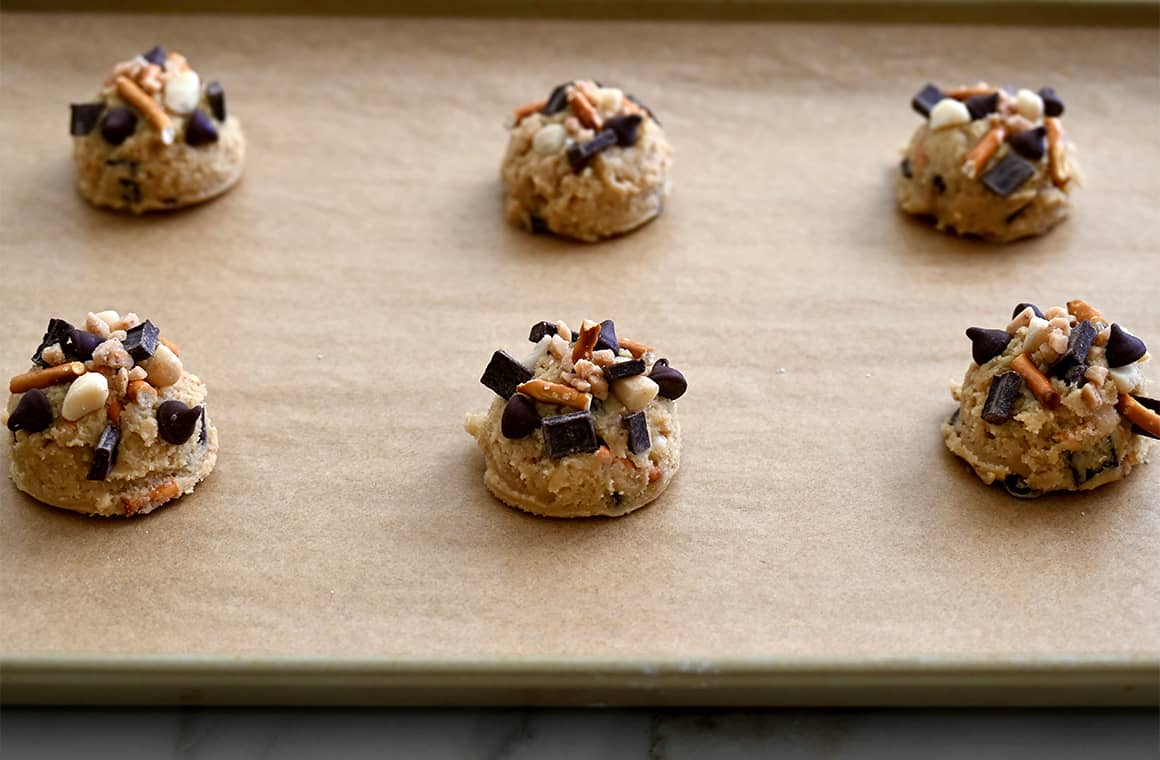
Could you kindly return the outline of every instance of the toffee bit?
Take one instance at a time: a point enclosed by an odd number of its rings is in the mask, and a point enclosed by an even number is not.
[[[1024,381],[1017,371],[1005,371],[993,377],[981,415],[982,419],[991,424],[1003,424],[1009,421],[1013,415],[1013,405],[1023,387]]]

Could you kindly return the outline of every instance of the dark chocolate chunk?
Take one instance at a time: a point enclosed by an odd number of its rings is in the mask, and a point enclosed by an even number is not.
[[[945,97],[942,91],[935,85],[928,83],[913,97],[911,105],[913,109],[924,117],[929,117],[931,109],[941,100]]]
[[[577,453],[591,453],[600,448],[591,413],[583,410],[571,413],[544,418],[542,422],[546,451],[550,457],[554,459]]]
[[[199,445],[204,446],[207,444],[208,438],[208,430],[204,405],[201,409],[199,436]]]
[[[913,178],[912,169],[911,171],[910,163],[908,158],[903,158],[900,163],[900,170],[902,174],[905,178],[909,179]]]
[[[32,357],[32,361],[39,366],[44,367],[50,366],[42,357],[43,351],[50,346],[57,344],[61,345],[62,349],[69,335],[75,328],[65,320],[51,318],[40,344]]]
[[[1018,398],[1023,385],[1023,379],[1016,371],[1006,371],[993,377],[981,415],[982,419],[991,424],[1002,424],[1008,422],[1013,415],[1013,403]]]
[[[1131,395],[1135,400],[1143,406],[1155,412],[1160,413],[1160,400],[1153,399],[1137,395]],[[1152,433],[1137,425],[1133,424],[1132,429],[1135,433],[1142,436],[1160,440],[1160,438]]]
[[[971,327],[966,330],[966,336],[972,341],[972,356],[976,364],[981,365],[1003,353],[1012,337],[1005,330]]]
[[[626,377],[643,374],[646,370],[645,363],[642,359],[635,359],[630,361],[618,362],[604,367],[603,373],[606,380],[610,383]]]
[[[991,191],[1004,198],[1008,197],[1034,175],[1035,170],[1031,163],[1014,153],[1009,153],[982,177],[983,184]]]
[[[203,407],[199,406],[191,408],[178,400],[169,400],[160,404],[157,409],[156,416],[159,436],[167,442],[176,445],[184,444],[193,434],[202,418]]]
[[[123,189],[122,196],[122,200],[129,202],[138,203],[141,199],[141,191],[139,183],[131,179],[125,178],[119,178],[118,182]]]
[[[617,144],[622,147],[633,146],[637,141],[639,128],[643,120],[641,114],[625,114],[607,119],[604,123],[605,127],[613,130],[617,138]]]
[[[1033,162],[1038,162],[1044,157],[1046,150],[1046,130],[1043,126],[1031,129],[1025,130],[1012,136],[1008,140],[1013,150],[1021,156]]]
[[[561,84],[554,88],[550,94],[546,104],[541,110],[541,114],[550,115],[563,111],[567,106],[567,89],[573,83],[570,81]]]
[[[996,111],[997,110],[1000,97],[998,91],[985,95],[976,95],[966,98],[964,103],[972,119],[975,120],[982,118]]]
[[[579,173],[593,157],[603,150],[617,143],[616,133],[610,129],[604,129],[591,140],[585,143],[572,143],[566,150],[566,155],[574,171]]]
[[[31,433],[41,432],[52,424],[53,416],[51,405],[44,393],[38,389],[32,389],[23,394],[9,418],[7,424],[8,429],[14,433],[21,430]]]
[[[634,454],[643,453],[651,448],[651,440],[644,411],[637,411],[621,418],[627,432],[627,446],[629,451]]]
[[[548,321],[541,321],[532,326],[529,336],[529,342],[538,343],[543,337],[547,336],[556,335],[558,331],[555,323]]]
[[[951,426],[955,426],[959,420],[961,415],[961,408],[956,408],[948,419],[947,424]]]
[[[105,339],[91,333],[75,328],[69,332],[61,346],[66,357],[73,361],[87,361],[92,359],[93,352]]]
[[[1064,112],[1064,104],[1052,87],[1043,87],[1038,93],[1043,101],[1044,107],[1044,114],[1049,117],[1056,117],[1061,116]]]
[[[102,481],[106,479],[115,465],[117,460],[118,450],[121,434],[120,428],[113,424],[108,424],[101,434],[94,450],[91,465],[86,478],[91,481]]]
[[[1043,312],[1035,304],[1029,303],[1019,303],[1015,308],[1012,314],[1012,320],[1027,308],[1031,308],[1035,316],[1041,318],[1045,318]]]
[[[1060,376],[1063,381],[1069,385],[1078,387],[1082,387],[1087,382],[1086,373],[1089,367],[1084,363],[1072,365],[1064,371]]]
[[[541,426],[541,420],[534,401],[528,397],[518,393],[511,396],[504,409],[501,421],[501,431],[505,438],[518,439],[526,437]]]
[[[504,351],[496,350],[493,355],[480,379],[481,383],[495,392],[502,398],[509,399],[516,391],[517,386],[532,379],[534,374],[521,363]]]
[[[185,141],[188,145],[196,147],[218,141],[218,132],[211,119],[203,111],[195,110],[190,116],[186,125]]]
[[[92,103],[78,103],[70,104],[70,136],[81,136],[88,135],[96,126],[104,109],[104,105],[101,101]]]
[[[650,107],[634,95],[625,93],[625,97],[646,112],[650,118],[660,126],[663,126]]]
[[[1031,207],[1032,203],[1028,203],[1009,214],[1004,219],[1005,224],[1010,224],[1020,217]]]
[[[101,136],[112,145],[120,145],[132,135],[136,130],[138,118],[135,112],[128,108],[117,107],[109,109],[106,113],[101,126]]]
[[[530,215],[530,226],[532,234],[545,234],[550,232],[550,228],[548,226],[546,221],[540,217],[534,215]]]
[[[166,51],[161,45],[157,45],[143,54],[143,58],[147,61],[156,65],[164,67],[166,58]]]
[[[594,350],[611,350],[614,354],[618,354],[620,350],[619,343],[616,334],[614,322],[611,320],[605,320],[601,322],[601,331],[595,344]]]
[[[1097,332],[1091,322],[1086,320],[1080,322],[1071,329],[1066,352],[1053,363],[1050,369],[1052,375],[1063,378],[1074,376],[1073,369],[1086,364],[1087,356]]]
[[[944,178],[938,174],[932,176],[932,183],[936,190],[940,195],[945,193],[947,188]]]
[[[1106,470],[1118,467],[1119,461],[1113,439],[1109,437],[1091,450],[1070,452],[1068,459],[1069,465],[1073,472],[1076,486],[1081,486]]]
[[[152,357],[158,344],[159,329],[148,320],[128,330],[125,338],[122,342],[124,348],[136,362],[142,362]]]
[[[1015,474],[1011,474],[1005,478],[1003,484],[1005,489],[1009,494],[1018,498],[1029,499],[1037,498],[1043,495],[1043,491],[1031,489],[1022,476]]]
[[[227,114],[224,89],[219,82],[215,81],[206,85],[205,91],[205,95],[210,107],[212,113],[215,119],[220,122],[225,122]]]
[[[649,376],[659,387],[659,395],[665,398],[673,400],[680,398],[687,391],[687,382],[682,373],[668,365],[667,360],[656,360]]]
[[[1105,356],[1109,367],[1114,368],[1122,367],[1137,361],[1147,353],[1147,348],[1143,341],[1125,330],[1116,323],[1113,323],[1110,328],[1110,335],[1107,343]]]

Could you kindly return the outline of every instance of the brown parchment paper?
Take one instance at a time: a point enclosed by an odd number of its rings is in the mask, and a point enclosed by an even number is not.
[[[148,316],[181,345],[187,366],[206,380],[223,447],[217,471],[195,493],[145,519],[96,521],[42,507],[4,482],[0,488],[1,654],[406,658],[853,658],[1155,660],[1160,649],[1160,461],[1094,493],[1021,502],[983,484],[943,448],[938,428],[970,358],[967,325],[1001,325],[1015,303],[1085,298],[1160,348],[1160,83],[1155,30],[1062,29],[191,17],[7,16],[1,19],[0,365],[8,376],[23,371],[50,315],[80,320],[88,309],[117,308]],[[561,522],[526,517],[495,502],[481,485],[482,458],[462,428],[463,414],[491,403],[477,378],[494,348],[525,352],[527,328],[538,319],[615,318],[620,333],[658,346],[691,381],[681,402],[685,466],[664,498],[628,519]],[[918,123],[908,99],[927,79],[948,84],[978,79],[1058,88],[1088,178],[1073,219],[1044,239],[1002,248],[947,237],[896,213],[892,197],[898,150]],[[632,236],[592,247],[526,235],[504,224],[497,172],[509,109],[581,75],[621,84],[654,107],[677,149],[674,192],[663,219]],[[221,80],[250,140],[245,180],[224,199],[177,215],[133,218],[92,210],[73,193],[66,104],[92,94],[112,62],[160,41],[185,53],[204,76]]]

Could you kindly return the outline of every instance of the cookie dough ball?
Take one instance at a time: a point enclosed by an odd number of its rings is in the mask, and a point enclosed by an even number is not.
[[[149,321],[142,321],[133,312],[121,317],[115,310],[89,314],[82,329],[60,319],[52,319],[27,373],[12,378],[4,422],[12,433],[10,475],[18,489],[49,505],[86,514],[114,516],[145,514],[190,491],[214,469],[218,450],[218,434],[206,411],[206,385],[195,375],[185,371],[178,349]]]
[[[648,504],[664,491],[679,468],[681,441],[675,401],[686,391],[685,377],[648,346],[617,337],[612,320],[599,323],[585,321],[575,335],[564,322],[540,322],[531,329],[530,340],[536,345],[522,363],[503,351],[495,352],[480,381],[498,395],[486,413],[467,415],[464,429],[475,438],[485,457],[484,484],[500,501],[534,514],[555,517],[621,516]]]
[[[1096,309],[1079,300],[1043,311],[1030,304],[1018,304],[1006,329],[969,328],[974,360],[962,384],[951,390],[960,407],[941,428],[948,449],[968,462],[985,483],[1001,482],[1012,495],[1031,498],[1050,491],[1086,491],[1126,477],[1135,464],[1144,461],[1148,437],[1160,438],[1160,402],[1143,396],[1144,386],[1141,369],[1150,357],[1143,342],[1120,326],[1107,321]]]
[[[1043,234],[1067,217],[1070,209],[1069,195],[1078,183],[1078,168],[1072,156],[1074,148],[1065,140],[1061,118],[1064,104],[1049,87],[1036,92],[1024,89],[1013,94],[981,83],[975,86],[955,88],[944,92],[929,84],[915,96],[911,105],[927,120],[914,133],[899,167],[897,198],[903,212],[931,218],[940,230],[1000,243]]]
[[[673,153],[659,122],[645,105],[620,90],[582,79],[557,86],[547,99],[518,108],[500,173],[507,192],[506,214],[511,222],[533,232],[546,232],[590,242],[630,232],[659,216],[670,189],[669,171]]]
[[[173,210],[206,201],[229,190],[241,176],[246,145],[239,121],[226,113],[224,90],[218,82],[205,83],[179,53],[166,53],[160,46],[114,66],[95,101],[71,105],[70,131],[73,138],[78,192],[96,206],[137,213],[159,210]]]

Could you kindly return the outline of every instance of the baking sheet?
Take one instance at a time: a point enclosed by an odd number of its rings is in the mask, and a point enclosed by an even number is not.
[[[1159,339],[1160,82],[1155,30],[179,17],[5,15],[1,20],[0,297],[8,327],[0,338],[0,368],[22,372],[50,314],[77,319],[89,309],[116,308],[148,316],[182,346],[187,366],[206,380],[223,447],[217,470],[194,494],[142,520],[92,520],[41,507],[9,486],[0,489],[0,647],[13,700],[13,672],[78,689],[77,663],[175,662],[253,669],[256,663],[376,663],[380,674],[408,661],[445,669],[484,667],[502,685],[505,669],[539,662],[545,683],[584,662],[691,673],[710,691],[720,662],[759,674],[798,663],[829,663],[848,675],[891,661],[913,671],[971,674],[970,663],[1037,669],[1070,677],[1109,665],[1119,686],[1149,684],[1160,658],[1160,462],[1141,467],[1128,481],[1090,494],[1020,502],[984,485],[944,449],[937,429],[970,357],[965,326],[1001,324],[1015,302],[1059,303],[1080,296],[1155,344]],[[482,487],[482,459],[462,427],[463,414],[491,402],[477,378],[494,348],[523,351],[528,325],[543,318],[615,318],[620,333],[658,346],[691,380],[681,403],[685,466],[664,498],[627,519],[562,522],[532,518],[502,507]],[[919,122],[907,102],[921,83],[977,80],[1056,86],[1088,177],[1073,218],[1046,238],[999,249],[939,235],[893,210],[897,150]],[[89,96],[111,62],[158,41],[185,52],[203,75],[222,80],[251,144],[245,180],[223,200],[172,216],[129,218],[89,209],[72,191],[66,103]],[[586,247],[528,235],[504,225],[497,173],[508,109],[583,75],[621,84],[653,106],[677,149],[674,192],[663,219],[624,239]]]

